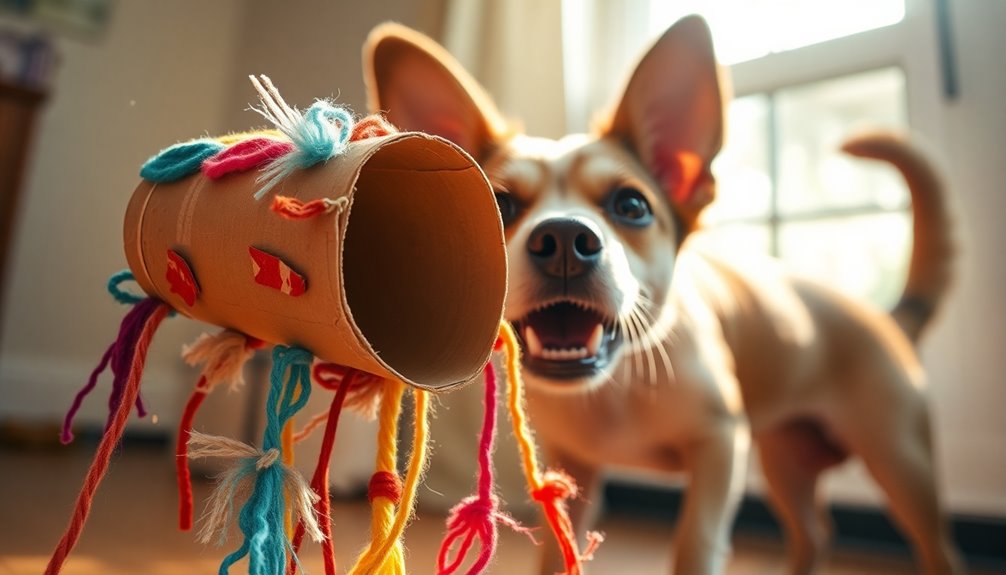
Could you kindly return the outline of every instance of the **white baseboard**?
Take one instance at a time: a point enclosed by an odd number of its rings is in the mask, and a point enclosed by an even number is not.
[[[6,354],[0,363],[0,420],[15,420],[33,422],[61,421],[78,391],[82,388],[96,364],[55,359],[48,357],[14,356]],[[145,373],[141,388],[141,395],[149,415],[144,418],[132,417],[129,424],[131,430],[153,431],[163,428],[169,433],[177,425],[184,397],[179,391],[180,373],[152,368]],[[108,412],[107,400],[111,387],[111,373],[106,371],[93,391],[85,400],[75,419],[75,426],[102,426],[106,420]]]

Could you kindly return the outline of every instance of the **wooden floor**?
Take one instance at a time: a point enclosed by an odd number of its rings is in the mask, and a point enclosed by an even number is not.
[[[205,547],[195,543],[193,534],[177,531],[172,455],[149,447],[123,448],[113,461],[112,468],[97,495],[85,533],[63,570],[64,575],[192,575],[216,573],[221,559],[238,544],[232,540],[225,548]],[[0,450],[0,574],[40,574],[67,521],[74,499],[91,458],[91,448],[72,447],[40,452]],[[606,518],[600,527],[608,537],[588,571],[594,574],[669,574],[671,529],[667,524],[623,518]],[[341,566],[348,565],[367,538],[370,515],[364,502],[336,502],[333,511],[336,552]],[[781,542],[769,539],[745,538],[735,540],[735,554],[728,570],[732,575],[782,573],[784,564]],[[422,515],[407,529],[407,560],[410,574],[431,575],[443,527],[442,516]],[[836,552],[821,573],[829,575],[911,574],[917,572],[905,557]],[[526,537],[504,530],[496,559],[489,572],[509,575],[535,572],[537,550]],[[308,573],[321,574],[323,569],[317,545],[309,544],[301,557]],[[196,484],[196,501],[203,501],[212,486],[202,482]],[[231,572],[238,574],[245,571],[242,563]]]

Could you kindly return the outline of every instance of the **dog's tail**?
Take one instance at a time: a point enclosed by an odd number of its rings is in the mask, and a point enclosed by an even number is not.
[[[843,151],[855,156],[886,161],[899,170],[909,187],[912,201],[914,241],[906,285],[901,298],[891,311],[891,315],[913,343],[917,342],[924,328],[934,314],[951,281],[953,260],[955,253],[951,220],[948,210],[944,185],[940,176],[923,153],[904,138],[886,133],[870,133],[851,138],[842,147]]]

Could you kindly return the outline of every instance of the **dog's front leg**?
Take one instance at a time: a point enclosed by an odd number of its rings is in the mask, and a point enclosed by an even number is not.
[[[723,573],[730,551],[730,533],[736,507],[743,490],[750,444],[750,435],[746,423],[734,420],[719,423],[709,429],[713,432],[683,447],[684,464],[691,474],[683,509],[676,528],[674,572],[680,575],[709,575]]]
[[[543,448],[549,468],[562,471],[574,479],[579,489],[578,496],[567,501],[570,519],[574,527],[581,549],[585,543],[586,533],[596,519],[600,509],[600,472],[596,467],[567,456],[545,445]],[[540,574],[545,575],[554,575],[565,571],[562,554],[553,536],[546,535],[543,547]]]

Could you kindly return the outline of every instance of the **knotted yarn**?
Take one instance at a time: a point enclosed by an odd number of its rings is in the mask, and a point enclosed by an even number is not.
[[[498,539],[497,522],[501,522],[515,530],[529,534],[528,530],[515,521],[512,517],[500,511],[498,499],[493,490],[492,458],[496,431],[497,379],[493,366],[491,362],[485,367],[484,415],[478,452],[479,471],[477,493],[464,499],[450,511],[447,520],[447,531],[437,558],[437,575],[451,575],[460,568],[475,539],[479,539],[480,551],[465,574],[474,575],[484,572],[495,553]],[[450,553],[455,543],[459,544],[454,561],[450,561]]]
[[[322,198],[304,202],[296,198],[276,195],[269,209],[287,219],[296,220],[309,219],[317,216],[335,211],[342,212],[349,204],[349,199],[345,197],[336,199]]]
[[[397,421],[400,413],[404,384],[397,380],[387,380],[380,407],[376,471],[371,481],[368,497],[371,501],[372,509],[371,542],[358,558],[355,565],[348,571],[349,575],[405,575],[403,544],[401,539],[406,525],[412,518],[417,488],[425,469],[427,456],[429,395],[425,390],[413,389],[415,409],[413,444],[405,479],[399,495],[394,485],[397,477],[396,466],[397,450],[395,446],[397,435]]]
[[[257,181],[263,186],[253,195],[257,199],[261,198],[295,170],[307,168],[328,160],[344,152],[350,137],[354,122],[350,111],[319,99],[304,113],[288,105],[267,76],[249,76],[259,95],[261,106],[251,108],[273,124],[294,144],[290,152],[270,160],[265,166]]]
[[[202,334],[194,343],[183,348],[182,357],[190,365],[202,364],[203,368],[198,382],[185,405],[179,425],[176,447],[176,475],[179,494],[179,528],[183,531],[191,530],[193,522],[193,501],[188,446],[195,416],[206,397],[218,384],[227,383],[233,388],[243,385],[243,366],[265,342],[233,330],[225,329],[214,335]]]
[[[294,493],[298,513],[308,524],[314,521],[312,507],[316,497],[296,470],[274,460],[282,457],[282,430],[297,411],[305,405],[310,395],[310,368],[312,357],[305,349],[276,345],[274,349],[269,392],[266,403],[266,425],[261,448],[249,450],[231,445],[239,453],[244,452],[239,464],[221,478],[210,506],[201,539],[207,541],[224,534],[220,526],[228,523],[233,497],[243,479],[254,477],[254,488],[239,514],[238,525],[244,537],[242,545],[223,560],[219,570],[222,575],[228,573],[229,567],[242,558],[249,556],[249,575],[276,575],[284,572],[289,545],[285,530],[285,492]],[[201,456],[205,451],[191,450],[190,456]],[[315,525],[312,536],[323,537]],[[267,465],[268,457],[274,458]]]
[[[588,533],[588,546],[584,553],[580,553],[574,528],[568,514],[566,500],[577,496],[577,489],[574,481],[567,474],[551,471],[541,472],[526,413],[523,383],[520,373],[520,349],[512,327],[504,322],[501,326],[500,334],[505,353],[509,393],[508,406],[522,461],[523,468],[531,497],[541,505],[547,521],[556,539],[562,553],[567,575],[582,575],[582,562],[591,558],[594,551],[603,540],[603,536],[595,532]]]

